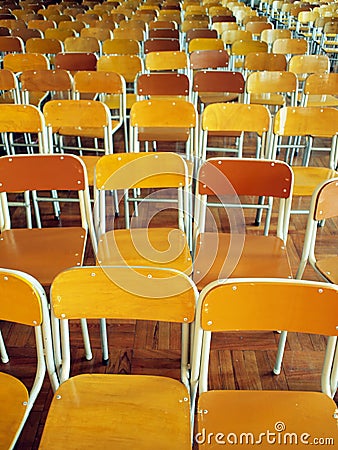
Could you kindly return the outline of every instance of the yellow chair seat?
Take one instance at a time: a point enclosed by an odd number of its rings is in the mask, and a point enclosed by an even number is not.
[[[331,169],[320,167],[313,167],[293,166],[294,177],[294,185],[293,196],[311,196],[315,189],[318,184],[328,179],[333,178],[337,176],[337,172]]]
[[[332,438],[335,442],[338,434],[336,420],[334,419],[335,405],[332,399],[320,392],[241,390],[222,390],[204,392],[199,398],[198,431],[205,434],[205,442],[209,432],[215,445],[205,445],[205,448],[218,448],[222,442],[217,445],[214,440],[221,429],[224,433],[224,437],[219,435],[219,441],[230,444],[232,448],[254,447],[254,443],[261,444],[262,448],[268,448],[265,432],[269,430],[274,436],[275,442],[280,439],[285,444],[280,447],[288,448],[312,444],[315,438]],[[250,411],[250,419],[246,421],[242,411]],[[203,435],[196,435],[202,443]],[[233,438],[238,437],[237,443]],[[301,443],[301,435],[303,439],[303,445]],[[244,441],[239,443],[241,437]]]
[[[273,105],[282,106],[285,104],[285,98],[280,94],[274,94],[270,93],[272,94],[251,94],[250,97],[250,103],[255,104]]]
[[[156,141],[163,142],[167,141],[182,142],[186,142],[190,135],[190,130],[187,128],[177,128],[175,127],[171,128],[167,127],[163,128],[157,127],[149,127],[145,128],[138,128],[138,139],[140,142],[149,141],[147,142]]]
[[[1,438],[0,447],[4,449],[8,449],[21,423],[26,411],[26,405],[29,399],[28,391],[21,381],[10,375],[0,372],[0,434]]]
[[[324,258],[317,261],[316,262],[316,266],[320,272],[324,274],[325,276],[331,283],[338,284],[338,256],[329,256],[331,257]]]
[[[338,97],[333,95],[309,95],[308,98],[307,102],[307,106],[316,106],[321,107],[326,106],[337,107],[338,105]]]
[[[209,283],[218,279],[231,277],[234,278],[255,277],[274,278],[291,278],[292,274],[287,252],[282,240],[275,236],[251,235],[252,234],[240,235],[233,235],[225,233],[217,233],[207,232],[201,234],[197,239],[197,247],[194,267],[193,278],[199,290],[206,286]]]
[[[213,103],[232,102],[237,100],[239,95],[236,93],[231,93],[223,92],[225,93],[215,92],[217,93],[211,92],[200,92],[199,94],[199,98],[202,103],[206,105],[206,104]]]
[[[99,138],[103,139],[104,137],[104,132],[102,128],[80,127],[59,127],[61,128],[57,131],[62,135],[67,136],[75,136],[91,138]],[[119,121],[112,120],[112,129],[113,131],[120,125]]]
[[[115,95],[106,95],[104,98],[104,102],[111,110],[119,108],[119,104],[120,100],[119,101],[119,96]],[[127,93],[126,96],[126,109],[130,109],[133,104],[137,101],[137,97],[136,94],[132,93]]]
[[[136,449],[141,450],[161,449],[166,450],[186,450],[191,448],[190,435],[190,415],[189,408],[190,404],[187,390],[183,384],[176,380],[164,377],[112,374],[84,374],[69,379],[62,384],[55,395],[51,405],[39,448],[48,450],[59,449],[103,449],[126,450]]]
[[[64,227],[62,228],[20,229],[14,229],[6,230],[1,233],[0,244],[0,266],[25,272],[33,276],[38,279],[42,285],[49,285],[58,273],[67,268],[81,265],[82,263],[86,241],[86,231],[80,227]]]
[[[94,185],[94,181],[95,167],[97,162],[101,156],[90,155],[88,156],[81,156],[81,158],[86,166],[88,178],[88,182],[89,186],[93,186]]]
[[[185,234],[181,230],[172,228],[147,228],[149,229],[115,230],[109,231],[101,236],[98,246],[98,262],[102,265],[116,265],[170,267],[190,275],[192,271],[192,261]]]

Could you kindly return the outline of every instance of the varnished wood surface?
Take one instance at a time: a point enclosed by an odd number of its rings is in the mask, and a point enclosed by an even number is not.
[[[272,374],[276,353],[279,334],[269,331],[257,332],[217,334],[213,340],[210,367],[210,389],[245,389],[320,390],[320,375],[326,342],[323,336],[289,333],[281,374],[277,376]],[[83,373],[113,373],[163,375],[180,379],[180,324],[160,324],[154,322],[127,320],[122,321],[108,320],[108,329],[110,359],[108,365],[104,366],[101,361],[101,350],[98,320],[93,320],[88,322],[93,352],[93,360],[85,361],[80,325],[78,321],[71,325],[72,362],[71,375]],[[10,358],[10,363],[6,364],[0,363],[0,370],[17,375],[27,386],[31,386],[34,368],[35,355],[34,350],[34,336],[28,328],[1,323],[1,328]],[[37,449],[50,403],[53,394],[47,377],[17,445],[17,450]],[[306,222],[306,215],[292,215],[287,246],[293,273],[296,274],[302,247]],[[320,251],[327,255],[335,253],[334,239],[338,233],[338,221],[327,220],[324,227],[319,229]],[[68,225],[77,224],[78,212],[75,204],[62,205],[62,223]],[[153,218],[152,225],[171,226],[177,216],[167,209],[163,214]],[[54,217],[51,205],[45,205],[44,225],[55,226],[58,222]],[[327,166],[328,153],[314,153],[313,164]],[[26,225],[22,207],[14,211],[14,224],[20,226]],[[245,141],[244,156],[254,155],[255,140],[250,138]],[[250,211],[246,233],[257,233],[258,229],[253,225],[254,213]],[[303,277],[312,280],[320,279],[308,266]],[[95,263],[89,247],[86,254],[86,265]],[[309,201],[296,198],[295,203],[297,207],[308,205]],[[222,217],[218,215],[216,219],[224,231],[228,225],[221,223]],[[115,148],[122,148],[123,138],[122,134]],[[122,213],[117,221],[117,226],[122,223]],[[274,231],[276,224],[274,219],[272,225]]]

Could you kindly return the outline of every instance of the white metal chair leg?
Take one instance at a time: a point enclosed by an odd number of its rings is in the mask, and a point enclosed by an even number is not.
[[[36,224],[37,224],[37,228],[41,228],[42,227],[40,213],[38,204],[37,195],[36,191],[32,191],[32,200],[34,209]]]
[[[84,345],[85,352],[85,356],[86,360],[91,360],[92,358],[92,353],[91,348],[89,335],[87,323],[86,319],[81,319],[81,327]]]
[[[324,359],[322,375],[321,380],[321,387],[323,392],[330,397],[332,397],[331,386],[331,379],[332,367],[334,360],[336,350],[337,338],[336,336],[330,336],[328,339],[326,351]]]
[[[115,190],[113,191],[114,201],[115,217],[119,216],[119,210],[118,195],[117,190]]]
[[[9,361],[9,359],[5,345],[2,335],[1,330],[0,332],[0,353],[1,361],[4,363],[8,363]]]
[[[282,331],[280,337],[279,342],[276,359],[275,365],[273,371],[274,375],[279,375],[281,371],[281,367],[286,341],[287,335],[287,331]]]
[[[27,227],[28,228],[32,228],[32,215],[31,211],[30,198],[29,191],[25,191],[24,194],[24,200],[26,213]]]
[[[104,364],[106,364],[107,363],[109,359],[108,344],[107,334],[106,323],[106,319],[100,319],[100,333],[101,339],[102,355],[102,359]]]
[[[331,396],[334,397],[337,390],[338,380],[338,348],[336,343],[336,346],[333,364],[331,374]]]

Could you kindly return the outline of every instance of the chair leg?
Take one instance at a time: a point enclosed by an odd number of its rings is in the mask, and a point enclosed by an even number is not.
[[[335,336],[331,336],[328,338],[326,351],[324,359],[321,381],[322,392],[323,392],[330,397],[332,397],[331,386],[331,382],[333,382],[332,371],[332,367],[336,365],[335,357],[337,352],[336,353],[337,337]],[[333,371],[336,373],[336,370]]]
[[[32,191],[32,198],[34,210],[36,223],[37,224],[37,228],[41,228],[42,227],[40,213],[38,204],[37,195],[36,191]]]
[[[118,217],[119,215],[119,210],[118,195],[117,190],[115,190],[113,191],[114,201],[115,217]]]
[[[100,334],[101,338],[102,356],[102,360],[103,364],[107,365],[108,363],[109,358],[108,345],[107,333],[106,324],[106,319],[102,318],[104,319],[100,319]]]
[[[4,363],[8,363],[9,361],[9,359],[5,345],[2,335],[1,330],[0,332],[0,353],[1,361]]]
[[[255,221],[255,226],[259,226],[260,225],[263,211],[260,207],[260,209],[257,209]],[[258,204],[263,206],[265,197],[261,196],[260,196],[258,200]]]
[[[26,212],[27,228],[32,228],[32,220],[31,207],[30,200],[29,191],[25,191],[24,194],[24,200]]]
[[[86,319],[81,319],[81,327],[84,345],[85,353],[86,360],[91,360],[92,358],[92,353],[91,348],[89,335],[87,323]]]
[[[336,347],[333,365],[331,373],[331,396],[334,397],[337,390],[338,382],[338,348],[336,344]]]
[[[287,331],[282,331],[280,337],[279,342],[276,359],[275,365],[273,371],[273,372],[275,375],[279,375],[281,371],[281,366],[284,352],[286,341],[287,335]]]

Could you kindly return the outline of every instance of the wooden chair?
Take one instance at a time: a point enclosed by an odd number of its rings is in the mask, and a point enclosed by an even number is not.
[[[95,54],[98,58],[101,54],[101,47],[100,43],[97,38],[93,37],[85,37],[79,36],[81,37],[70,37],[65,39],[64,44],[65,52],[76,52],[91,53]]]
[[[51,39],[55,39],[59,40],[63,42],[68,38],[76,36],[75,35],[75,31],[72,29],[67,29],[51,28],[47,28],[45,32],[45,38]]]
[[[230,55],[230,67],[232,70],[236,70],[244,71],[244,63],[246,55],[253,52],[257,53],[262,52],[268,52],[268,45],[264,42],[252,40],[235,40],[231,46]]]
[[[207,19],[203,20],[184,20],[181,25],[181,31],[182,33],[186,33],[188,30],[201,28],[204,29],[209,28],[209,20]]]
[[[43,118],[40,111],[32,105],[8,104],[2,103],[0,112],[1,116],[0,127],[0,132],[2,136],[4,149],[7,155],[14,155],[18,152],[29,154],[37,151],[40,153],[48,153],[48,147],[45,134],[45,127]],[[25,207],[26,211],[27,225],[28,229],[32,227],[31,208],[29,197],[29,193],[25,192],[22,200],[16,197],[14,202],[12,199],[9,206],[19,205]]]
[[[208,285],[200,295],[197,308],[191,384],[192,406],[198,388],[200,393],[197,412],[198,426],[198,439],[203,429],[208,436],[215,436],[218,430],[231,430],[231,436],[239,437],[245,435],[249,444],[265,438],[259,431],[269,429],[278,432],[278,438],[290,449],[293,445],[287,439],[288,433],[292,432],[297,440],[306,433],[306,444],[313,440],[314,436],[336,439],[337,433],[336,405],[327,395],[319,392],[291,391],[260,391],[208,390],[209,363],[212,359],[210,344],[215,333],[223,331],[237,331],[287,329],[297,332],[338,336],[334,316],[335,316],[337,288],[326,284],[307,281],[258,278],[260,279],[224,280]],[[323,390],[325,393],[327,377],[326,370],[328,360],[323,365]],[[242,413],[248,408],[252,413],[249,426]],[[233,443],[235,448],[241,448],[244,442],[237,438]],[[222,433],[220,437],[223,442],[229,442],[226,437]],[[276,314],[275,308],[279,301],[281,306]],[[210,447],[217,448],[217,443]],[[224,414],[219,412],[225,410]]]
[[[272,47],[272,53],[280,53],[286,55],[288,61],[290,60],[291,56],[296,55],[302,55],[307,54],[308,50],[308,43],[305,39],[287,38],[278,38],[273,42]]]
[[[101,20],[99,20],[92,22],[89,28],[99,28],[106,29],[112,31],[119,26],[118,25],[116,22],[115,22],[111,20],[108,20],[108,16],[106,20],[106,18]]]
[[[77,72],[77,71],[86,70],[92,71],[96,70],[97,64],[97,57],[94,53],[72,52],[61,52],[56,55],[54,61],[55,69],[60,69],[69,70],[73,74]]]
[[[76,15],[76,20],[78,20],[84,23],[88,26],[89,26],[95,21],[100,19],[99,15],[95,13],[92,13],[87,11],[84,13],[80,13]]]
[[[296,279],[302,279],[307,264],[309,263],[316,273],[327,282],[335,284],[338,280],[336,267],[337,255],[331,255],[328,256],[321,254],[317,240],[320,236],[318,230],[321,223],[325,220],[330,220],[338,215],[335,199],[336,198],[338,182],[337,177],[324,181],[317,186],[312,195],[303,247],[299,265],[296,275]],[[326,386],[327,394],[333,397],[337,391],[338,361],[335,356],[334,365],[331,374],[331,381]],[[279,358],[277,359],[274,371],[279,374],[281,369],[282,357],[284,350],[286,339],[286,332],[283,332],[280,339],[279,348]],[[331,352],[334,352],[335,343],[332,343]],[[333,361],[333,355],[332,353],[329,360]]]
[[[17,79],[15,75],[11,70],[5,69],[0,69],[0,88],[1,94],[0,99],[0,103],[15,103],[15,104],[19,103],[19,92],[18,83]]]
[[[21,72],[25,70],[35,69],[38,70],[47,70],[50,66],[48,58],[45,55],[37,53],[23,53],[11,54],[11,53],[4,56],[3,61],[3,68],[10,70],[15,73]]]
[[[218,37],[221,37],[223,32],[225,31],[232,30],[238,30],[238,25],[234,22],[216,22],[211,25],[211,29],[216,30],[218,34]]]
[[[137,40],[131,39],[106,39],[102,44],[102,55],[134,55],[141,56],[141,48],[140,44]]]
[[[38,12],[40,14],[44,16],[47,20],[51,20],[50,17],[51,16],[59,15],[62,13],[59,10],[53,9],[48,8],[44,9],[41,8]]]
[[[244,442],[253,443],[259,440],[264,446],[265,438],[260,435],[262,429],[266,430],[271,432],[272,440],[279,439],[283,446],[290,449],[295,445],[289,441],[292,434],[294,442],[300,443],[302,438],[304,445],[310,445],[314,442],[334,442],[336,438],[336,414],[335,403],[323,393],[300,391],[250,390],[219,390],[203,392],[199,398],[197,418],[198,423],[195,441],[199,448],[203,448],[203,443],[208,442],[205,436],[216,436],[219,429],[229,429],[233,430],[232,434],[219,435],[215,440],[211,438],[217,445],[232,444],[233,447],[238,449],[242,447]],[[250,429],[243,419],[242,411],[250,409],[253,413],[250,422]],[[324,427],[318,427],[320,423],[324,423]],[[277,435],[275,426],[279,427]],[[311,439],[315,434],[316,440]],[[224,408],[226,410],[224,414],[222,412]],[[209,448],[217,448],[210,445]],[[208,414],[203,413],[208,410]],[[292,429],[293,433],[288,432]],[[307,432],[303,433],[304,428]]]
[[[109,154],[113,152],[113,143],[112,138],[113,134],[118,128],[122,126],[122,118],[118,121],[112,121],[110,110],[103,102],[96,100],[50,100],[44,105],[43,110],[49,135],[50,151],[63,152],[80,154],[87,168],[89,186],[93,184],[94,172],[94,168],[97,161],[103,154]],[[121,96],[123,91],[121,78],[117,77],[120,83]]]
[[[148,37],[151,38],[161,38],[178,39],[180,38],[180,34],[178,29],[172,28],[150,28],[148,32]]]
[[[88,28],[83,28],[80,33],[81,38],[82,37],[93,37],[100,41],[102,46],[102,42],[108,39],[112,39],[113,35],[112,30],[105,28],[94,27],[90,27]]]
[[[83,99],[89,96],[106,104],[110,110],[112,119],[111,128],[112,135],[114,135],[123,126],[125,139],[125,148],[128,152],[128,130],[126,114],[126,88],[124,78],[119,74],[114,72],[92,71],[79,71],[74,76],[73,94],[75,99]],[[112,147],[111,152],[114,151]]]
[[[243,75],[239,72],[232,72],[224,70],[200,70],[193,73],[192,98],[196,108],[201,114],[207,105],[220,102],[224,103],[237,101],[240,102],[244,101],[245,83]],[[223,147],[223,151],[237,152],[241,153],[243,144],[241,134],[233,130],[229,133],[225,133],[215,130],[215,133],[210,131],[209,135],[218,136],[229,137],[236,140],[236,145],[239,148],[228,150]],[[208,150],[201,151],[202,145],[202,132],[200,131],[200,156]],[[221,150],[221,147],[208,147],[208,149],[216,151]],[[201,130],[201,119],[200,121],[200,128]]]
[[[73,21],[73,20],[72,16],[64,14],[53,14],[48,17],[48,19],[53,21],[57,24],[64,21]]]
[[[51,332],[47,298],[45,291],[36,279],[29,275],[20,271],[7,269],[0,269],[0,287],[1,297],[0,314],[1,320],[26,326],[34,333],[36,352],[36,367],[33,373],[33,382],[29,390],[19,378],[10,374],[11,370],[6,369],[0,373],[0,390],[1,406],[0,433],[2,437],[1,446],[7,449],[13,449],[20,435],[40,392],[46,373],[46,361],[52,385],[55,391],[58,383],[55,372],[53,358]],[[16,364],[11,364],[11,369],[15,369]],[[26,361],[22,359],[23,364]]]
[[[146,39],[143,44],[143,50],[144,54],[147,54],[151,52],[174,51],[180,51],[180,43],[178,39],[156,38],[149,38],[151,39]]]
[[[249,31],[252,33],[253,39],[260,40],[261,34],[263,30],[272,29],[273,29],[273,27],[272,23],[268,22],[262,22],[250,21],[245,24],[245,30]]]
[[[215,15],[211,17],[211,23],[236,23],[236,19],[234,16],[226,14],[223,14],[219,15]]]
[[[277,109],[288,104],[292,106],[296,106],[298,97],[298,81],[296,76],[294,73],[286,71],[257,71],[248,75],[246,82],[246,102],[252,104],[260,104],[267,105],[275,113]]]
[[[330,73],[330,62],[328,56],[324,55],[295,55],[290,58],[288,65],[288,70],[296,74],[298,79],[299,91],[299,102],[301,102],[304,85],[306,79],[309,74],[314,73]]]
[[[10,30],[8,28],[4,27],[0,27],[0,36],[10,36],[11,34]]]
[[[114,22],[118,24],[123,20],[125,20],[127,16],[121,11],[112,11],[109,16],[106,16],[104,20],[109,20]]]
[[[266,29],[262,30],[260,37],[260,40],[267,43],[268,45],[268,51],[271,52],[272,50],[272,46],[275,40],[283,38],[291,38],[291,31],[286,28],[279,28],[275,29]]]
[[[286,245],[289,216],[291,204],[293,181],[292,169],[283,162],[245,158],[211,158],[202,164],[197,175],[197,181],[194,230],[195,253],[193,278],[199,290],[205,287],[208,283],[224,278],[262,277],[269,278],[291,278],[292,274],[285,245]],[[241,208],[248,208],[265,210],[267,214],[264,226],[264,234],[245,234],[245,220]],[[226,233],[217,229],[217,225],[212,219],[210,207],[223,208],[228,216]],[[272,202],[272,198],[279,199],[278,221],[276,235],[269,235]],[[257,202],[256,197],[264,196],[267,202]],[[216,105],[209,105],[204,113],[208,112],[208,107],[212,111]],[[208,200],[208,196],[216,196],[216,200]],[[240,196],[250,196],[244,198]]]
[[[96,319],[104,317],[117,320],[146,320],[181,324],[182,334],[180,363],[178,372],[182,383],[188,387],[189,369],[189,324],[193,323],[197,296],[197,291],[189,277],[178,271],[168,268],[127,266],[123,267],[108,266],[76,268],[62,273],[54,280],[52,289],[53,325],[60,324],[62,351],[60,361],[55,361],[60,373],[59,380],[61,384],[69,378],[70,366],[70,338],[64,318],[71,320],[77,316],[83,319]],[[104,349],[105,359],[109,358],[107,336],[103,335]],[[58,305],[56,295],[61,295],[64,302]],[[123,307],[117,306],[123,298]],[[72,296],[74,300],[73,305],[69,304]],[[163,376],[167,372],[162,371]]]
[[[218,38],[218,34],[216,30],[208,28],[197,28],[195,29],[191,29],[186,32],[182,37],[183,42],[186,44],[186,48],[189,44],[189,43],[192,39],[199,38],[209,38],[214,39]]]
[[[325,24],[322,31],[319,46],[320,52],[325,54],[329,56],[331,65],[331,71],[336,71],[337,55],[337,45],[338,25],[337,21],[333,21]]]
[[[115,72],[120,74],[125,79],[126,85],[126,108],[128,112],[136,100],[135,83],[136,78],[139,72],[143,72],[143,60],[139,56],[135,55],[124,55],[105,55],[100,57],[98,61],[97,68],[98,71],[109,72]]]
[[[183,51],[168,51],[166,52],[152,52],[145,55],[145,70],[149,72],[156,71],[177,71],[180,73],[189,73],[189,59],[187,53]]]
[[[1,190],[1,206],[4,222],[2,233],[0,259],[1,266],[30,273],[44,286],[49,286],[57,273],[69,267],[81,265],[83,260],[88,231],[93,235],[90,203],[86,168],[80,159],[73,155],[30,154],[30,155],[13,155],[0,158]],[[7,193],[31,191],[52,191],[50,190],[67,191],[74,191],[79,194],[81,218],[80,226],[71,227],[21,228],[12,228],[11,224],[8,199]],[[51,201],[51,197],[34,196],[35,200],[40,199]],[[56,201],[61,203],[62,191]],[[39,216],[37,209],[35,216]],[[25,104],[24,108],[29,109]]]
[[[25,70],[19,75],[20,86],[21,102],[24,104],[29,104],[37,106],[41,110],[44,102],[51,98],[71,99],[73,84],[73,80],[68,71],[62,69],[54,70],[44,69],[42,70]]]
[[[229,29],[224,31],[223,30],[221,37],[228,51],[228,53],[231,49],[232,44],[237,40],[249,41],[252,40],[252,33],[248,31],[240,29]]]
[[[75,20],[73,21],[61,21],[58,25],[58,29],[61,30],[70,30],[76,33],[76,35],[80,34],[82,30],[82,29],[86,28],[86,26],[84,22],[79,20]]]
[[[156,28],[157,29],[163,28],[168,29],[178,29],[177,24],[176,22],[172,21],[167,21],[155,20],[157,21],[152,21],[148,23],[149,32],[152,29]]]
[[[191,52],[201,50],[199,51],[208,50],[224,50],[224,43],[222,39],[218,38],[204,38],[200,37],[202,38],[194,38],[189,41],[188,46],[188,52],[191,53]]]
[[[143,152],[114,155],[108,155],[98,161],[96,168],[96,198],[99,202],[96,206],[96,224],[99,235],[99,254],[98,259],[102,265],[118,265],[127,263],[139,265],[170,267],[191,274],[191,258],[186,234],[190,232],[189,216],[187,215],[188,207],[188,190],[189,184],[187,166],[181,155],[169,152],[163,152],[151,153]],[[172,205],[178,202],[177,215],[178,219],[173,228],[144,228],[141,215],[139,221],[135,216],[130,223],[129,210],[129,202],[133,202],[140,209],[138,203],[142,201],[142,197],[133,198],[128,196],[128,189],[144,189],[152,186],[158,190],[141,202],[142,210],[145,204],[153,204],[153,208],[158,209],[156,202],[161,206],[164,195]],[[124,194],[126,229],[116,230],[111,229],[112,223],[106,215],[103,191],[123,189]],[[151,248],[142,244],[140,239],[147,237],[152,244]],[[171,248],[167,248],[167,237],[170,232]],[[142,251],[138,252],[139,244],[144,247]],[[117,251],[111,251],[114,247]]]
[[[194,73],[193,83],[192,88],[194,105],[202,112],[204,108],[207,104],[215,103],[237,101],[244,101],[245,81],[243,76],[240,72],[236,72],[221,70],[199,70]]]
[[[314,23],[317,17],[319,17],[319,12],[317,11],[312,10],[308,11],[300,11],[297,17],[296,24],[296,34],[301,37],[307,39],[310,44],[311,47],[312,45],[313,29]]]
[[[113,38],[116,39],[132,39],[136,40],[141,43],[140,44],[142,47],[142,42],[146,39],[146,35],[144,30],[140,28],[135,28],[129,27],[131,28],[117,28],[113,30]]]
[[[319,253],[321,253],[317,240],[320,239],[319,226],[321,221],[332,219],[338,215],[335,200],[338,188],[338,181],[336,177],[323,182],[318,185],[312,195],[310,210],[308,217],[307,225],[302,254],[296,277],[298,279],[302,279],[307,263],[326,281],[330,283],[337,284],[338,278],[336,264],[337,259],[336,255],[327,256]]]
[[[119,28],[124,29],[141,29],[144,33],[144,37],[147,37],[148,27],[146,22],[140,18],[136,17],[129,20],[125,20],[120,22],[119,24]]]
[[[312,196],[314,190],[318,184],[325,180],[336,176],[335,169],[337,165],[336,157],[337,141],[337,123],[338,113],[337,109],[328,107],[324,108],[310,107],[284,107],[279,110],[276,115],[274,120],[273,131],[271,142],[271,153],[272,159],[276,154],[277,149],[283,149],[283,146],[288,149],[291,144],[291,161],[292,163],[294,148],[304,149],[302,165],[293,165],[293,171],[295,175],[294,197]],[[314,148],[313,141],[315,137],[327,138],[330,143],[330,147],[325,147],[330,153],[328,167],[313,167],[309,166],[311,152]],[[297,139],[289,141],[284,144],[280,142],[283,137],[289,138],[293,137]],[[291,212],[298,213],[303,212],[298,209]],[[300,138],[304,138],[305,142],[300,142]],[[309,212],[304,209],[304,213]]]
[[[20,37],[23,41],[25,44],[29,38],[41,38],[43,37],[43,33],[39,30],[37,29],[19,28],[17,29],[12,30],[11,35],[12,36]]]
[[[132,436],[136,429],[139,448],[154,448],[159,445],[163,450],[172,449],[189,450],[191,446],[191,435],[189,413],[190,402],[187,388],[178,381],[170,378],[156,376],[109,374],[92,374],[90,375],[81,375],[71,378],[62,384],[52,402],[47,419],[40,445],[40,449],[46,449],[69,448],[76,444],[80,448],[90,445],[97,445],[102,448],[108,447],[118,450],[124,450],[134,445]],[[64,421],[67,425],[63,434],[57,433],[58,425]],[[98,423],[102,428],[102,432],[96,433]],[[83,430],[83,422],[88,424]],[[74,392],[78,393],[75,398]],[[110,432],[113,427],[114,433]]]
[[[166,142],[175,143],[175,145],[182,144],[184,153],[187,160],[192,161],[197,153],[197,113],[194,105],[190,102],[182,99],[176,100],[171,98],[165,99],[157,99],[153,97],[149,100],[142,100],[135,103],[131,108],[130,121],[131,132],[130,141],[131,139],[130,148],[134,151],[140,151],[141,144]]]
[[[24,43],[22,39],[18,37],[12,36],[0,36],[0,57],[2,62],[5,55],[6,56],[7,54],[22,53],[24,52]]]
[[[204,70],[211,69],[221,69],[225,70],[228,66],[229,62],[229,55],[226,50],[204,50],[200,51],[194,51],[190,54],[190,58],[191,79],[193,79],[193,72],[199,70],[206,69]]]
[[[302,104],[304,106],[315,106],[324,107],[328,106],[333,107],[338,107],[338,74],[334,73],[327,73],[325,74],[310,74],[307,78],[304,85]]]
[[[54,60],[56,54],[64,51],[64,47],[62,42],[56,39],[40,38],[32,38],[27,40],[26,45],[26,53],[41,53],[45,55],[49,59],[51,66],[54,66]]]
[[[142,74],[138,74],[136,81],[136,89],[139,101],[140,100],[155,98],[162,98],[166,99],[170,98],[174,99],[179,98],[186,100],[190,100],[190,81],[187,75],[183,74],[154,72],[156,73]]]
[[[257,71],[287,71],[287,63],[285,55],[271,53],[261,52],[257,53],[253,52],[246,55],[244,61],[244,68],[246,76],[248,76],[250,72]]]
[[[6,27],[10,29],[11,30],[19,28],[26,28],[26,22],[20,19],[16,19],[12,18],[13,19],[0,19],[0,27]]]

